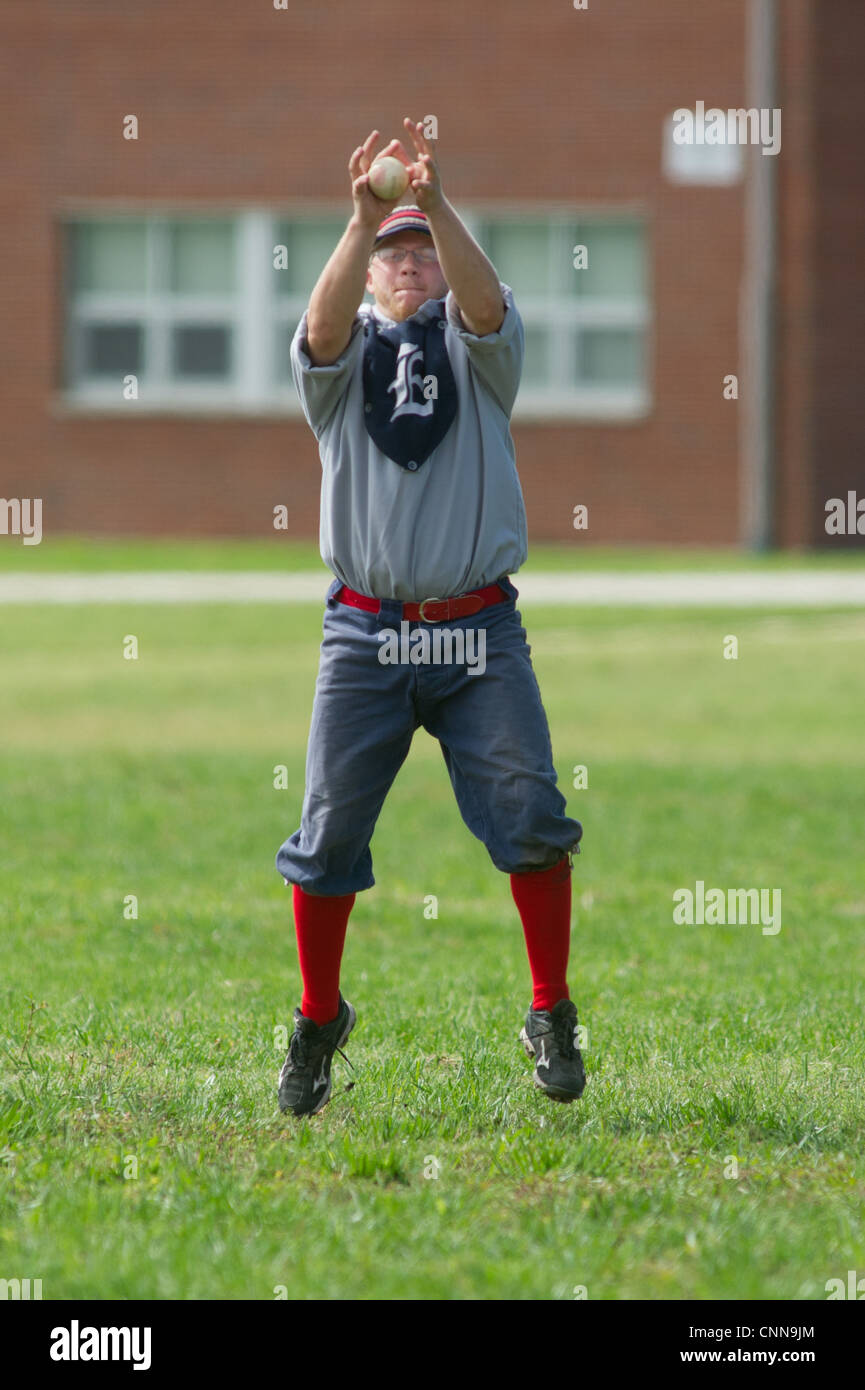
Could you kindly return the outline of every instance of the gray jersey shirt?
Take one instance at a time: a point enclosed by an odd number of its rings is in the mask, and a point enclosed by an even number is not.
[[[479,338],[464,328],[453,292],[447,293],[445,341],[457,388],[457,415],[441,443],[417,471],[408,471],[382,453],[365,429],[362,371],[364,319],[372,314],[386,325],[394,322],[374,304],[360,304],[346,351],[332,365],[312,366],[306,350],[307,312],[303,316],[290,346],[292,371],[307,420],[318,440],[322,469],[320,544],[322,560],[345,585],[367,596],[415,601],[430,597],[450,597],[483,586],[518,570],[527,558],[526,517],[509,424],[524,359],[524,327],[509,287],[500,283],[507,311],[499,331]],[[438,316],[441,302],[430,299],[415,312],[414,319]]]

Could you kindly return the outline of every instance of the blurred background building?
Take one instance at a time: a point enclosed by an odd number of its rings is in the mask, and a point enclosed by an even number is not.
[[[381,0],[357,6],[172,0],[118,6],[105,0],[0,4],[4,140],[0,495],[43,498],[45,533],[273,535],[273,507],[287,505],[292,536],[317,536],[320,471],[316,442],[298,409],[287,348],[311,289],[351,214],[347,159],[372,129],[403,137],[402,117],[436,117],[443,188],[515,293],[526,328],[526,371],[511,425],[533,540],[574,540],[574,507],[589,509],[581,542],[861,546],[863,537],[826,535],[826,500],[865,490],[863,385],[863,164],[853,155],[865,116],[865,8],[859,0],[724,0],[589,0],[588,6],[496,0],[418,8]],[[701,103],[724,111],[761,105],[781,110],[781,151],[765,156],[760,146],[676,146],[672,113]]]

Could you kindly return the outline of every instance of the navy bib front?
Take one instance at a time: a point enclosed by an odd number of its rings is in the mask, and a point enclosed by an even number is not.
[[[368,434],[386,456],[408,471],[416,471],[443,439],[455,419],[457,404],[456,385],[445,342],[445,306],[443,300],[436,303],[440,313],[424,320],[409,320],[384,326],[371,313],[364,326],[363,374],[364,418]],[[434,378],[425,391],[425,378]]]

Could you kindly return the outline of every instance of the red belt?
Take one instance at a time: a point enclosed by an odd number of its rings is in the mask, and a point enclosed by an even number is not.
[[[511,597],[499,584],[495,583],[480,589],[450,599],[428,598],[420,602],[404,602],[402,606],[402,619],[412,621],[440,622],[471,615],[486,607],[506,601]],[[333,594],[335,599],[345,604],[373,613],[381,612],[381,600],[361,595],[344,585]]]

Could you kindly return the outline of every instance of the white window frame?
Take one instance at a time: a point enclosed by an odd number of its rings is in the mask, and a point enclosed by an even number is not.
[[[641,299],[562,298],[555,265],[573,266],[573,224],[600,223],[606,225],[616,221],[642,222],[646,238],[647,266],[650,262],[648,217],[642,208],[560,206],[539,215],[537,206],[505,206],[500,203],[459,213],[471,233],[483,246],[486,224],[499,220],[513,223],[524,219],[529,225],[545,224],[552,232],[552,253],[548,260],[548,296],[518,296],[517,303],[526,330],[539,328],[551,335],[551,353],[560,355],[565,380],[546,389],[520,384],[512,415],[514,422],[541,423],[554,420],[596,421],[604,424],[644,419],[652,409],[651,290]],[[645,383],[619,387],[573,386],[575,341],[573,330],[593,326],[638,329],[643,331]]]
[[[60,412],[132,412],[139,414],[303,417],[292,379],[277,377],[277,336],[282,326],[299,318],[307,306],[307,295],[277,295],[274,286],[273,256],[279,222],[331,218],[343,205],[306,203],[301,206],[185,207],[104,209],[96,203],[68,211],[65,221],[142,220],[148,225],[148,284],[167,283],[153,272],[164,269],[168,252],[168,226],[186,218],[232,219],[237,231],[237,287],[234,295],[182,295],[152,291],[128,296],[80,291],[65,303],[67,385],[57,396]],[[550,256],[548,296],[520,297],[517,302],[526,329],[538,327],[550,334],[552,351],[561,353],[564,377],[573,376],[573,328],[594,326],[638,328],[644,332],[645,384],[611,388],[586,387],[578,390],[564,383],[545,389],[520,385],[512,417],[515,422],[588,421],[611,424],[645,418],[652,409],[652,291],[649,285],[644,299],[562,299]],[[122,381],[75,381],[78,325],[92,317],[102,322],[139,320],[144,327],[143,361],[138,400],[124,400]],[[648,242],[650,223],[643,208],[557,206],[540,217],[536,205],[517,207],[494,202],[458,211],[469,230],[483,245],[484,224],[501,219],[544,223],[553,229],[554,256],[571,263],[573,222],[642,220]],[[171,381],[168,374],[171,327],[181,318],[229,325],[232,336],[231,373],[228,379],[211,382]]]
[[[273,366],[262,324],[268,320],[271,300],[272,216],[270,208],[206,208],[152,211],[127,209],[116,215],[118,221],[143,220],[147,225],[148,286],[167,283],[169,227],[186,219],[198,220],[204,217],[234,222],[237,249],[236,288],[232,295],[204,294],[185,295],[152,289],[133,295],[78,291],[66,304],[66,385],[61,394],[62,405],[69,409],[134,412],[144,414],[257,414],[271,402]],[[79,325],[93,318],[105,323],[138,320],[143,326],[143,369],[140,375],[137,400],[123,398],[123,380],[78,380],[80,356]],[[229,377],[208,381],[170,379],[171,330],[182,321],[227,326],[231,337]],[[68,216],[66,221],[111,220],[112,213],[95,206]]]

